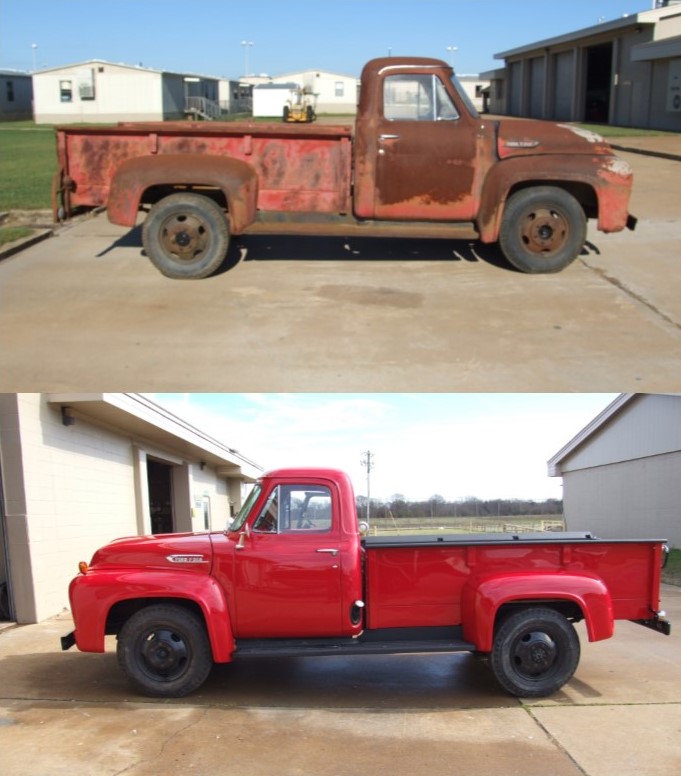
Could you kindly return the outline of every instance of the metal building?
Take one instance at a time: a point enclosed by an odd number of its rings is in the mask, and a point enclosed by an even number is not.
[[[590,530],[602,538],[666,538],[675,548],[681,546],[681,395],[622,394],[548,461],[549,476],[562,476],[565,519],[568,530]]]
[[[576,121],[668,130],[681,130],[681,2],[666,0],[662,6],[583,29],[532,43],[496,54],[495,58],[505,60],[505,68],[480,74],[491,81],[489,109],[492,113],[562,121]]]
[[[0,121],[30,120],[32,116],[32,105],[33,95],[32,78],[30,74],[25,72],[12,70],[0,70]]]

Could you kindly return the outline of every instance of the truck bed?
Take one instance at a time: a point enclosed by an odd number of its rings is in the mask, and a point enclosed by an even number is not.
[[[309,212],[346,213],[351,211],[352,125],[300,125],[221,122],[143,122],[122,124],[112,127],[82,127],[62,126],[57,128],[57,148],[61,173],[74,182],[74,189],[70,195],[70,206],[106,206],[113,175],[122,162],[135,157],[170,154],[185,154],[190,164],[193,154],[228,156],[245,161],[254,167],[259,181],[258,208],[269,211],[290,210]]]
[[[456,625],[462,621],[461,608],[464,588],[469,581],[475,584],[498,575],[536,576],[579,575],[601,580],[609,590],[615,619],[646,620],[657,607],[662,558],[661,539],[609,540],[600,539],[587,532],[472,535],[444,534],[366,537],[363,541],[366,558],[368,628]]]

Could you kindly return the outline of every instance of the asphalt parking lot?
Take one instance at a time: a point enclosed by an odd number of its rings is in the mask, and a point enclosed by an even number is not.
[[[360,772],[439,776],[452,773],[545,776],[674,776],[681,772],[681,667],[678,632],[666,637],[631,623],[619,623],[614,639],[589,645],[581,623],[582,658],[575,676],[563,690],[551,698],[524,703],[501,692],[485,663],[470,655],[286,659],[246,662],[217,667],[199,693],[186,699],[158,702],[132,695],[117,667],[112,641],[103,655],[59,651],[59,637],[72,627],[67,613],[51,620],[0,632],[0,772],[5,776],[32,774],[126,774],[130,776],[164,773],[214,774],[352,776]],[[673,623],[681,623],[681,588],[663,585],[662,603]]]
[[[510,269],[495,249],[471,241],[363,240],[252,237],[234,241],[230,257],[233,267],[203,281],[176,281],[162,277],[143,255],[139,227],[131,231],[108,224],[105,213],[73,224],[45,241],[0,262],[0,389],[42,391],[69,390],[378,391],[495,390],[666,391],[681,384],[681,274],[678,269],[681,234],[681,161],[624,153],[636,172],[632,211],[641,219],[637,231],[605,236],[591,229],[584,255],[559,275],[527,276]]]

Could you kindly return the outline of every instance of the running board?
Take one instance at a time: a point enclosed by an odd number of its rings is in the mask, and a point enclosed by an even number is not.
[[[375,655],[429,653],[447,653],[475,651],[476,647],[460,638],[458,628],[422,628],[420,629],[389,629],[373,631],[366,631],[356,638],[331,639],[327,638],[297,639],[248,639],[238,640],[234,658],[269,657],[306,657],[361,655]]]
[[[243,235],[290,235],[344,237],[369,237],[396,238],[477,240],[479,236],[473,222],[432,222],[416,221],[412,222],[376,220],[359,220],[350,215],[342,215],[311,213],[264,212],[257,213],[256,220],[243,231]]]

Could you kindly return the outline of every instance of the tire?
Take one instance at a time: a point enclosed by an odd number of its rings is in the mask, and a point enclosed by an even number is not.
[[[512,695],[530,698],[549,696],[559,690],[573,675],[579,662],[580,646],[577,634],[571,623],[562,615],[553,609],[537,607],[520,610],[503,621],[496,634],[490,658],[490,664],[497,680]]]
[[[228,224],[222,208],[209,197],[193,193],[180,193],[167,196],[152,207],[143,225],[143,245],[150,260],[167,277],[178,279],[198,279],[208,277],[220,267],[226,257],[230,239]]]
[[[505,207],[500,230],[499,243],[502,251],[509,262],[518,269],[526,273],[556,273],[568,266],[580,253],[586,239],[587,220],[583,208],[571,194],[557,187],[544,186],[520,190],[510,197]]]
[[[212,652],[204,624],[198,616],[180,606],[166,605],[153,605],[140,610],[129,618],[118,635],[117,652],[118,663],[135,689],[148,696],[155,697],[182,697],[198,689],[206,679],[212,667]]]

